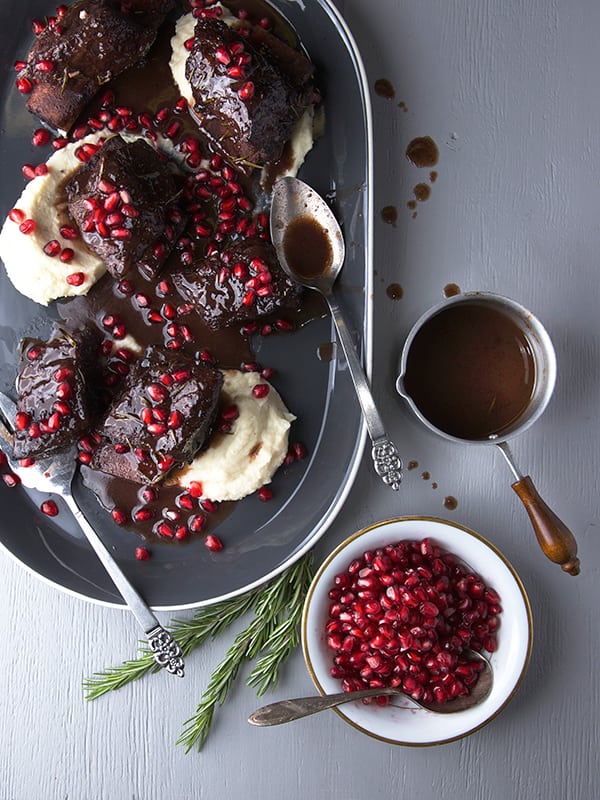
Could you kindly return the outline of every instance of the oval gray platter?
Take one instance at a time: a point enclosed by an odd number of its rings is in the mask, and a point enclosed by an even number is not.
[[[264,337],[254,342],[257,360],[278,370],[274,383],[297,418],[290,439],[305,442],[310,457],[278,471],[273,479],[274,500],[263,504],[255,495],[242,500],[218,529],[226,549],[213,555],[199,539],[180,546],[153,544],[151,561],[136,562],[135,547],[142,542],[136,534],[118,528],[89,491],[77,484],[76,495],[80,505],[122,567],[152,607],[166,611],[197,607],[239,594],[278,574],[305,553],[329,527],[351,488],[364,447],[365,429],[343,355],[326,362],[316,356],[320,346],[336,339],[329,317],[311,322],[293,335]],[[362,64],[353,39],[336,9],[325,0],[273,0],[272,6],[291,21],[316,66],[326,109],[325,133],[308,156],[299,176],[328,198],[344,230],[348,254],[340,282],[340,298],[362,351],[367,372],[371,364],[372,200],[372,129],[368,88]],[[25,568],[64,591],[101,604],[122,606],[123,602],[66,509],[51,520],[38,510],[45,496],[19,488],[9,489],[0,481],[0,545]],[[31,19],[55,12],[53,3],[34,0],[17,4],[2,4],[0,11],[0,216],[3,221],[24,186],[21,164],[40,162],[40,150],[29,143],[37,121],[25,111],[23,100],[14,87],[13,61],[24,56],[32,42]],[[18,295],[0,268],[0,389],[14,395],[15,355],[21,337],[48,333],[54,313]]]

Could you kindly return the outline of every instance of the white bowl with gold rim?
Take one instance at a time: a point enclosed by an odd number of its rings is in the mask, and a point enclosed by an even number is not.
[[[326,627],[331,603],[328,594],[334,583],[335,576],[346,571],[350,563],[367,551],[405,540],[420,540],[429,538],[447,552],[453,553],[499,594],[502,609],[497,637],[497,650],[489,656],[495,676],[491,692],[479,705],[458,713],[440,715],[418,708],[403,697],[388,706],[366,705],[361,702],[347,703],[334,710],[347,722],[362,732],[389,743],[417,746],[445,743],[473,733],[499,714],[513,697],[527,669],[532,647],[532,621],[530,605],[522,582],[513,567],[497,548],[477,533],[456,523],[429,517],[404,517],[378,522],[356,533],[343,542],[329,555],[316,574],[306,598],[302,621],[302,644],[304,656],[311,677],[319,693],[328,694],[342,691],[341,681],[329,675],[333,662],[333,653],[326,644]]]

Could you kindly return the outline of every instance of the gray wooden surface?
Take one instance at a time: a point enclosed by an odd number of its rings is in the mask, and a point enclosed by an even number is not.
[[[599,133],[600,5],[594,0],[376,0],[346,0],[339,4],[360,46],[371,86],[382,77],[395,85],[395,100],[372,94],[376,134],[375,309],[374,389],[386,420],[406,459],[419,461],[396,496],[379,486],[365,460],[348,502],[316,552],[320,557],[355,529],[378,519],[401,514],[440,515],[469,525],[496,542],[519,571],[532,603],[535,633],[533,658],[523,685],[509,707],[487,727],[465,740],[435,748],[398,748],[363,737],[330,712],[277,729],[255,730],[244,722],[257,700],[242,681],[219,714],[204,752],[187,755],[173,743],[201,695],[211,669],[225,651],[230,637],[214,642],[190,658],[184,682],[162,674],[87,705],[80,684],[93,671],[134,655],[137,629],[127,614],[90,605],[49,588],[1,554],[0,607],[0,800],[150,800],[243,798],[413,798],[591,800],[597,797],[598,690],[599,510],[598,474],[600,179]],[[487,289],[513,296],[541,317],[555,342],[560,373],[553,400],[541,421],[513,446],[515,457],[578,537],[582,568],[579,578],[566,576],[540,554],[499,452],[485,448],[459,447],[434,439],[406,417],[392,387],[402,339],[420,312],[441,299],[444,286],[452,281],[464,290]],[[439,176],[415,220],[406,206],[414,185],[429,174],[410,165],[403,154],[410,139],[429,134],[440,147]],[[273,699],[310,692],[311,684],[299,651],[291,659]],[[388,204],[399,208],[396,227],[383,223],[378,214]],[[400,283],[405,297],[394,302],[385,292],[391,282]],[[443,500],[450,494],[458,499],[456,511],[445,510]]]

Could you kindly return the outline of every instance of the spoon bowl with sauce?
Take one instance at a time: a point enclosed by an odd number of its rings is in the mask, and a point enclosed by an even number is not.
[[[345,246],[342,232],[334,215],[324,200],[312,187],[293,177],[285,177],[275,182],[270,217],[271,237],[281,266],[292,280],[308,288],[318,291],[325,297],[332,315],[372,443],[372,457],[375,471],[387,486],[398,491],[402,477],[402,462],[395,446],[387,436],[347,324],[334,292],[334,286],[345,259]]]
[[[420,421],[439,436],[460,443],[494,444],[500,449],[515,479],[512,487],[524,504],[543,552],[566,572],[576,576],[579,572],[576,542],[571,532],[541,498],[529,476],[524,476],[516,465],[507,441],[524,432],[541,416],[551,397],[556,379],[556,356],[549,335],[536,317],[515,301],[492,293],[476,292],[451,297],[426,312],[413,327],[404,346],[396,387]]]

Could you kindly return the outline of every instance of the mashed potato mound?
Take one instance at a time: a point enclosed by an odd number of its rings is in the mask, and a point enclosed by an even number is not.
[[[80,237],[73,240],[62,239],[59,229],[66,219],[64,205],[66,201],[61,190],[63,183],[83,165],[75,155],[75,150],[87,143],[96,144],[101,134],[93,134],[56,152],[47,161],[48,173],[34,178],[28,183],[14,206],[35,222],[35,231],[26,235],[19,230],[19,224],[7,218],[0,234],[0,257],[4,263],[9,278],[17,291],[44,306],[57,298],[84,294],[105,272],[104,263],[84,243]],[[68,263],[63,263],[58,256],[48,256],[42,248],[51,240],[57,240],[63,248],[72,248],[75,257]],[[80,285],[71,285],[66,279],[68,275],[80,272],[86,276]]]
[[[254,492],[271,480],[274,473],[283,462],[287,453],[289,428],[295,416],[288,411],[277,391],[255,373],[246,373],[235,370],[225,370],[222,393],[225,406],[236,405],[240,414],[233,423],[231,433],[216,433],[209,446],[188,465],[177,473],[173,479],[186,489],[192,482],[200,482],[203,496],[215,501],[238,500]],[[263,398],[256,398],[251,391],[258,384],[265,384],[269,386],[268,394]]]

